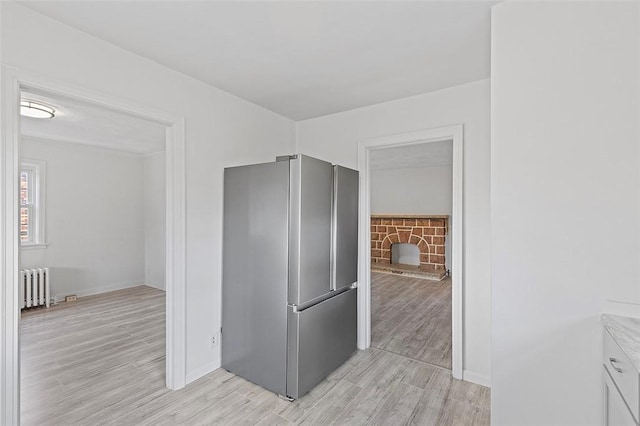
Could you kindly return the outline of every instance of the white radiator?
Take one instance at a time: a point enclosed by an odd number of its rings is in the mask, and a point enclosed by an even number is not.
[[[38,268],[36,269],[28,269],[20,271],[20,299],[22,302],[22,308],[28,308],[46,305],[47,309],[50,305],[50,279],[49,268]]]

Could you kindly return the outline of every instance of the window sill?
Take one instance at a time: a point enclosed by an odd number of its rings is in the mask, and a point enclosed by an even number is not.
[[[24,244],[20,245],[20,249],[23,250],[30,250],[45,249],[51,244],[47,243],[39,243],[37,244]]]

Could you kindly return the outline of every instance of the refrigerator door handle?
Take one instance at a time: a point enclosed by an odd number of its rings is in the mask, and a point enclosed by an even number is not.
[[[298,305],[296,304],[288,304],[287,306],[292,309],[294,313],[303,311],[319,304],[325,301],[342,294],[346,292],[357,288],[357,283],[354,283],[349,286],[346,286],[334,291],[329,292],[306,303]]]
[[[338,193],[338,167],[334,165],[333,168],[333,175],[332,198],[331,196],[332,203],[331,210],[332,214],[331,225],[331,265],[330,286],[330,290],[333,291],[337,290],[337,274],[336,263],[337,241],[337,227],[338,213],[337,209],[338,205],[336,198]]]
[[[354,283],[344,286],[332,291],[332,294],[336,295],[353,289],[357,289],[359,287],[358,286],[357,282],[354,282]]]
[[[332,245],[331,250],[332,258],[331,289],[336,290],[349,285],[357,280],[358,252],[358,210],[359,176],[357,171],[336,165],[333,170],[332,225]]]

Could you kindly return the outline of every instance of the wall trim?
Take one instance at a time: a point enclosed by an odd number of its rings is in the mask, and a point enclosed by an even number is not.
[[[154,288],[159,290],[166,291],[165,287],[161,284],[157,282],[148,280],[144,280],[146,281],[140,284],[141,285],[142,285]]]
[[[91,296],[134,287],[142,286],[146,285],[144,281],[133,281],[131,282],[126,282],[111,284],[106,286],[94,287],[89,289],[83,290],[74,290],[53,294],[52,293],[52,297],[56,297],[59,302],[63,302],[65,297],[69,295],[74,295],[80,298],[81,297]],[[55,268],[50,268],[52,271],[52,277],[55,273]]]
[[[478,373],[468,370],[464,370],[463,374],[464,380],[470,382],[483,386],[491,388],[490,381],[490,376],[483,374]]]
[[[32,136],[22,135],[20,139],[35,142],[42,142],[62,145],[66,145],[73,149],[89,151],[90,152],[109,153],[110,155],[126,157],[143,158],[147,156],[156,154],[155,152],[147,154],[141,153],[137,153],[115,148],[93,145],[82,144],[81,142],[72,142],[67,140],[51,137]],[[164,152],[163,150],[158,153]]]
[[[3,284],[0,288],[0,329],[2,338],[0,342],[0,424],[20,425],[20,378],[19,342],[18,273],[19,256],[18,237],[18,186],[19,104],[21,88],[29,88],[78,99],[166,125],[166,208],[166,284],[167,288],[166,323],[166,386],[171,389],[184,388],[186,381],[186,330],[185,249],[186,245],[185,158],[185,118],[155,108],[51,79],[13,67],[2,66],[0,113],[2,134],[0,140],[0,266]]]
[[[367,349],[371,343],[371,289],[370,270],[371,266],[370,235],[370,151],[375,149],[422,144],[449,140],[453,140],[452,191],[452,211],[450,219],[451,261],[452,285],[452,377],[463,380],[463,285],[464,281],[462,264],[463,257],[463,125],[460,124],[366,139],[358,141],[358,169],[360,173],[359,220],[359,259],[358,324],[358,349]]]
[[[186,384],[189,384],[206,375],[214,371],[219,368],[220,368],[221,364],[220,360],[215,360],[187,373],[186,378]]]

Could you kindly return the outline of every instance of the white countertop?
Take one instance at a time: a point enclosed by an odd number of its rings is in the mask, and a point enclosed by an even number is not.
[[[602,314],[601,319],[602,323],[623,351],[635,366],[638,371],[640,371],[640,318],[636,318],[610,314]]]

